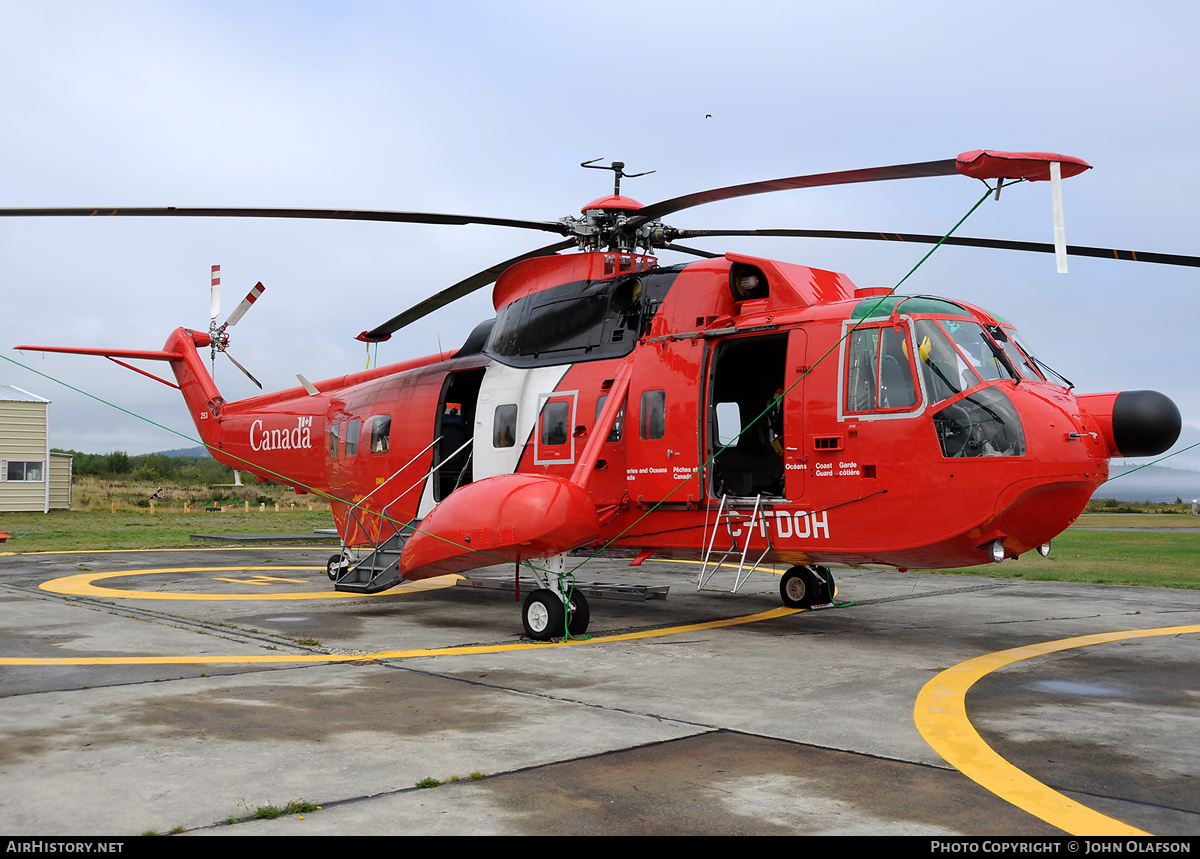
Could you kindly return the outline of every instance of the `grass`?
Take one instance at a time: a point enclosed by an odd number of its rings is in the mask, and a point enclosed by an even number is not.
[[[157,510],[153,515],[147,510],[118,508],[116,515],[106,509],[80,510],[56,510],[49,513],[0,513],[0,530],[9,532],[9,540],[0,546],[0,552],[19,552],[196,547],[203,544],[190,539],[191,534],[260,533],[309,533],[315,528],[332,528],[333,520],[328,508],[262,511],[252,507],[248,513],[241,509],[219,513],[191,512],[186,514],[179,510]],[[313,535],[314,543],[323,539]]]
[[[1200,589],[1200,535],[1178,529],[1200,529],[1200,517],[1190,516],[1190,504],[1169,504],[1092,502],[1071,529],[1054,540],[1051,555],[1044,559],[1032,552],[1015,561],[934,572],[990,577]],[[108,549],[184,548],[203,545],[189,538],[193,533],[303,533],[333,525],[328,508],[313,501],[314,510],[309,512],[307,496],[298,509],[264,510],[242,506],[221,513],[183,512],[181,508],[157,508],[154,514],[137,506],[111,513],[109,507],[42,513],[0,513],[0,529],[9,532],[9,542],[0,545],[0,552],[77,551]],[[320,646],[316,639],[302,639],[301,645]],[[1176,533],[1154,533],[1151,529],[1174,529]],[[1135,529],[1129,531],[1083,529]]]
[[[270,804],[257,807],[253,813],[246,817],[229,816],[226,820],[227,825],[233,825],[256,819],[276,819],[282,816],[301,815],[322,809],[319,805],[302,800],[298,800],[289,803],[282,808]],[[244,804],[238,803],[239,807]]]
[[[1128,525],[1105,522],[1111,527],[1138,527],[1136,531],[1096,531],[1073,528],[1054,539],[1049,557],[1043,559],[1035,552],[1028,553],[1019,560],[967,568],[932,571],[938,573],[1032,580],[1151,586],[1190,589],[1200,589],[1200,534],[1184,533],[1157,533],[1145,529],[1163,526],[1154,524]],[[1197,527],[1198,523],[1189,516],[1186,521],[1175,520],[1179,527]]]

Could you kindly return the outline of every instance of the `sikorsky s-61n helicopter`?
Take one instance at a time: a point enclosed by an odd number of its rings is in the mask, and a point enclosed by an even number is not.
[[[665,225],[661,218],[703,203],[772,191],[906,178],[961,175],[984,181],[990,194],[1019,181],[1059,181],[1089,169],[1085,161],[1057,154],[972,151],[952,159],[783,179],[722,188],[645,206],[619,192],[624,163],[613,162],[614,193],[584,205],[581,216],[545,221],[404,212],[272,209],[8,209],[1,216],[65,215],[271,217],[498,225],[558,234],[565,239],[488,268],[358,336],[375,343],[463,295],[494,282],[495,318],[478,325],[458,351],[366,370],[230,403],[221,398],[199,351],[227,352],[228,329],[261,292],[261,283],[225,324],[217,325],[216,286],[209,331],[177,328],[159,351],[22,346],[17,348],[168,362],[203,441],[219,462],[329,497],[344,550],[330,559],[329,572],[339,590],[378,592],[399,583],[507,562],[531,566],[541,585],[523,601],[523,629],[536,640],[585,631],[590,613],[585,594],[568,583],[566,554],[587,546],[706,561],[701,583],[715,558],[737,558],[739,587],[747,560],[788,564],[779,589],[787,606],[806,607],[831,601],[836,566],[896,570],[977,565],[1042,549],[1071,523],[1107,476],[1110,457],[1156,455],[1175,443],[1182,421],[1173,401],[1152,390],[1075,395],[1068,383],[1038,360],[1011,324],[976,306],[943,298],[858,288],[843,274],[734,253],[721,256],[675,244],[680,239],[727,235],[827,237],[938,243],[937,236],[809,230],[687,230]],[[1056,229],[1056,245],[951,237],[952,244],[1200,266],[1198,258],[1065,245]],[[662,247],[703,257],[689,264],[661,266],[652,253]]]

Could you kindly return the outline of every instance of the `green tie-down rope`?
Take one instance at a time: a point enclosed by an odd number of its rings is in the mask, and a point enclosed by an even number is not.
[[[318,497],[344,504],[351,508],[372,516],[376,516],[399,529],[407,527],[415,533],[422,533],[462,549],[493,559],[498,563],[507,563],[508,559],[493,555],[483,550],[460,544],[435,534],[420,531],[409,524],[381,513],[377,513],[353,501],[335,495],[237,455],[213,446],[196,437],[164,425],[148,417],[114,403],[46,373],[33,368],[4,354],[0,354],[1,358],[19,367],[166,432],[246,465],[248,470],[253,469],[276,478],[281,482],[303,490]]]
[[[753,425],[764,417],[817,366],[823,361],[889,297],[951,236],[994,190],[990,186],[985,193],[957,223],[885,294],[880,296],[869,312],[858,321],[806,371],[752,420],[727,444],[718,450],[688,477],[678,481],[667,496],[653,505],[640,517],[570,570],[558,572],[524,561],[535,572],[558,575],[560,593],[565,595],[564,610],[564,640],[573,638],[566,627],[569,616],[569,605],[575,589],[574,573],[634,528],[711,463]],[[502,563],[510,560],[491,553],[412,526],[382,513],[376,513],[357,503],[304,483],[267,467],[208,444],[201,439],[167,426],[44,372],[35,369],[7,355],[0,354],[9,363],[164,431],[244,464],[250,469],[256,470],[321,498],[340,503],[391,524],[396,529],[406,528],[441,541],[459,549]]]
[[[1126,476],[1140,470],[1157,464],[1194,448],[1200,446],[1200,441],[1172,453],[1163,456],[1150,462],[1138,466],[1120,474],[1107,478],[1106,483]]]
[[[198,445],[244,464],[248,467],[277,478],[283,483],[302,489],[315,496],[340,503],[371,516],[378,516],[382,522],[386,521],[398,531],[405,527],[414,533],[421,533],[455,547],[492,560],[497,563],[508,563],[509,559],[452,540],[414,527],[408,522],[397,520],[388,515],[375,512],[353,501],[339,497],[326,491],[293,479],[284,474],[229,452],[215,447],[196,437],[167,426],[139,413],[121,406],[49,374],[29,366],[7,355],[0,353],[0,357],[12,364],[86,397],[194,444]],[[563,639],[579,638],[570,635],[567,626],[570,602],[574,594],[575,582],[573,571],[557,572],[546,567],[540,567],[529,561],[524,562],[533,570],[547,576],[558,575],[560,592],[565,594]]]
[[[880,295],[868,312],[864,314],[828,349],[784,391],[779,394],[730,441],[718,449],[701,465],[696,468],[689,476],[678,481],[665,497],[655,503],[633,522],[573,567],[572,572],[579,569],[614,544],[666,502],[687,483],[694,479],[722,453],[737,442],[754,424],[763,419],[809,374],[840,347],[843,341],[872,316],[875,310],[884,302],[928,260],[933,253],[946,242],[995,190],[985,184],[986,191],[954,225],[887,293]]]

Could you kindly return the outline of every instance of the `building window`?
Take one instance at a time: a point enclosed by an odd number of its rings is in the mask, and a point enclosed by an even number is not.
[[[43,482],[43,469],[44,463],[40,461],[8,461],[5,474],[8,481]]]

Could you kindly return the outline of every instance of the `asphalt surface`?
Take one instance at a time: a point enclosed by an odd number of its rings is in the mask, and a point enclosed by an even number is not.
[[[938,702],[964,697],[969,726],[935,724],[947,707],[919,705],[919,695],[948,668],[994,653],[1082,636],[1200,625],[1198,592],[840,570],[838,608],[780,612],[777,574],[759,570],[738,595],[694,589],[695,565],[650,561],[638,569],[616,560],[592,562],[577,574],[582,580],[671,586],[666,601],[591,600],[591,640],[571,646],[524,646],[513,593],[458,586],[372,596],[334,597],[323,568],[330,549],[274,548],[6,556],[0,561],[0,830],[10,834],[134,834],[149,831],[212,835],[291,834],[1095,834],[1103,821],[1158,835],[1200,833],[1200,635],[1190,630],[1079,643],[1029,655],[982,673],[972,686],[931,693]],[[942,757],[922,730],[937,740],[995,753],[999,762],[965,774]],[[321,810],[230,825],[261,807],[303,800]],[[1003,775],[1006,765],[1047,790],[1018,807]],[[1044,796],[1059,797],[1094,817],[1063,817]],[[1045,561],[1032,557],[1009,563],[1014,575]],[[712,584],[729,588],[732,572]]]

